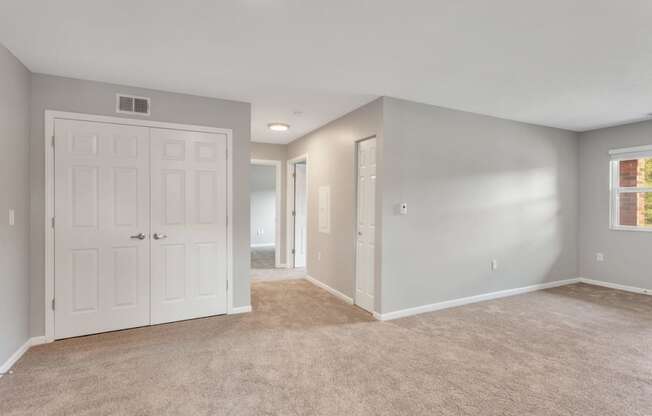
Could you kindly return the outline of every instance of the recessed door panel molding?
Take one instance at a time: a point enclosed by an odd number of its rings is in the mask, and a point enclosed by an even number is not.
[[[360,141],[357,146],[357,215],[356,238],[356,281],[355,304],[370,312],[374,312],[375,274],[375,236],[376,232],[375,213],[376,167],[376,138]]]
[[[202,224],[212,224],[216,222],[216,215],[218,200],[218,194],[217,173],[214,171],[200,171],[195,172],[196,191],[195,195],[197,199],[195,202],[196,209],[197,221]]]
[[[70,169],[72,221],[74,227],[90,227],[97,228],[99,215],[99,166],[72,166]]]
[[[170,302],[183,301],[186,296],[187,273],[186,248],[185,244],[161,244],[161,249],[163,265],[162,270],[164,274],[164,297],[163,302]]]
[[[73,313],[97,311],[99,304],[99,249],[71,249],[72,265],[72,291],[73,299],[71,311]]]
[[[161,323],[227,313],[227,226],[226,222],[227,206],[227,161],[226,157],[227,139],[226,134],[208,133],[153,128],[150,132],[151,142],[151,232],[154,237],[151,241],[151,323]]]
[[[199,285],[198,286],[198,295],[202,297],[213,297],[218,296],[218,285],[215,276],[219,274],[220,270],[224,270],[224,265],[214,261],[215,258],[219,258],[219,248],[217,244],[213,243],[199,243],[195,245],[195,250],[197,250],[197,261],[196,261]]]
[[[149,324],[149,241],[131,238],[140,233],[148,234],[149,218],[149,129],[144,127],[71,120],[57,119],[54,124],[54,215],[56,222],[54,237],[54,296],[56,300],[54,338],[63,338],[145,325]]]
[[[140,259],[138,245],[127,247],[113,247],[113,296],[111,297],[113,301],[112,308],[121,308],[134,307],[138,305],[138,295],[140,289],[138,283]]]
[[[163,213],[164,223],[167,225],[185,225],[186,221],[186,172],[181,169],[173,169],[161,171],[162,179],[162,191],[163,197],[160,204],[154,205],[155,208],[159,206]]]
[[[115,167],[113,171],[114,197],[114,226],[121,227],[138,226],[139,211],[144,209],[144,207],[139,207],[138,188],[139,182],[138,173],[139,169],[132,167]]]

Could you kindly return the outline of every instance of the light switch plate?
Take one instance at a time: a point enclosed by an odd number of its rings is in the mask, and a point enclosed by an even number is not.
[[[15,224],[15,210],[13,209],[9,209],[9,224],[10,226],[14,226]]]

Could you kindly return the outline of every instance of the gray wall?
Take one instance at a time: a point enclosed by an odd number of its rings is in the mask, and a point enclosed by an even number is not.
[[[307,270],[309,275],[350,297],[354,297],[355,273],[356,179],[356,149],[355,142],[374,135],[378,137],[379,155],[382,151],[382,99],[378,99],[288,144],[288,160],[304,154],[308,154],[308,237]],[[318,188],[327,185],[331,186],[331,234],[326,234],[318,232],[318,218],[315,214],[318,210]],[[382,178],[378,174],[377,197],[380,201]],[[377,278],[381,270],[377,268],[376,272]],[[321,260],[317,259],[321,252]],[[378,245],[377,252],[381,249]]]
[[[652,247],[652,232],[609,230],[609,156],[607,152],[611,149],[652,144],[652,122],[639,123],[587,132],[580,134],[580,244],[579,269],[582,277],[641,288],[652,289],[652,257],[649,252]],[[596,255],[599,251],[605,255],[605,262],[596,262]]]
[[[29,169],[28,165],[30,72],[6,49],[0,44],[0,366],[29,338],[29,275],[28,271],[29,235]],[[15,226],[9,226],[8,212],[12,207],[15,211]]]
[[[287,264],[287,202],[287,155],[288,145],[260,143],[251,143],[251,159],[275,160],[281,162],[281,200],[280,225],[281,242],[280,251],[280,260],[281,264]]]
[[[576,133],[531,125],[389,98],[384,98],[383,200],[382,281],[381,312],[385,313],[447,300],[557,280],[577,277],[578,167],[578,139]],[[408,216],[397,215],[396,206],[401,202],[408,203]],[[491,259],[498,259],[498,270],[490,272]]]
[[[31,263],[31,335],[44,335],[44,217],[45,213],[44,154],[44,110],[54,110],[120,117],[115,111],[115,94],[119,92],[152,98],[151,116],[145,118],[149,120],[228,128],[233,129],[234,138],[233,160],[234,170],[234,216],[233,220],[234,238],[234,307],[250,305],[249,250],[249,183],[250,149],[250,104],[246,103],[164,92],[44,75],[34,74],[32,78],[30,147],[31,230],[30,241]],[[137,117],[128,114],[127,118]]]

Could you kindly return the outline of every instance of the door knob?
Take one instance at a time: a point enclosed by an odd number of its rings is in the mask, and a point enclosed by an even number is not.
[[[167,238],[167,235],[158,233],[155,233],[153,236],[154,239],[157,240],[163,239]]]
[[[135,239],[144,240],[146,237],[147,236],[143,233],[138,233],[140,234],[130,236],[131,239]]]

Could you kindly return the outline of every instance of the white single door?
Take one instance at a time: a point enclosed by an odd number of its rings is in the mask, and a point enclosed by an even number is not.
[[[227,170],[226,159],[227,139],[226,135],[164,129],[151,129],[151,300],[151,324],[168,322],[226,313],[227,305],[227,232],[226,228],[227,204]]]
[[[357,212],[356,262],[356,283],[355,304],[370,312],[374,312],[375,269],[375,199],[376,177],[376,138],[363,141],[358,144]]]
[[[306,267],[307,247],[307,173],[305,163],[294,164],[295,168],[295,218],[294,237],[294,267]]]
[[[55,120],[55,131],[55,339],[148,325],[150,321],[149,288],[149,247],[147,236],[149,225],[149,128],[69,120]]]

